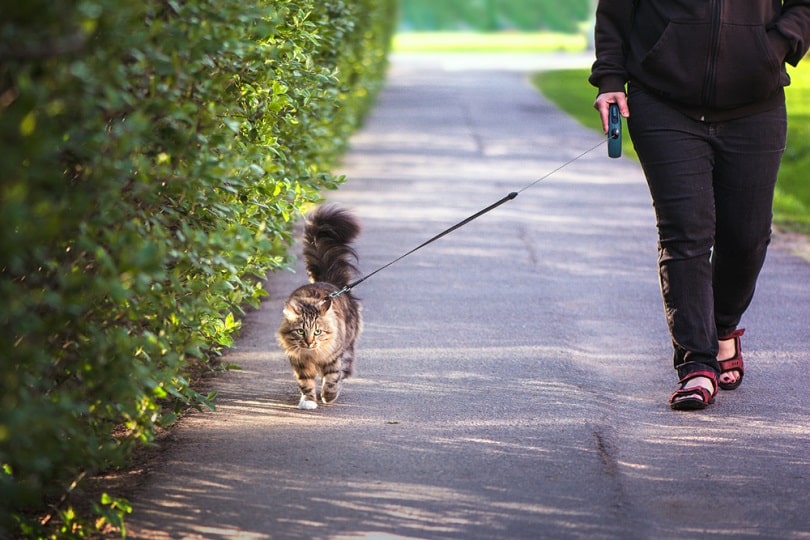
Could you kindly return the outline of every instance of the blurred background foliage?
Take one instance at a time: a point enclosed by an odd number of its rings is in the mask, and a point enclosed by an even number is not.
[[[491,32],[502,31],[544,31],[570,33],[579,31],[581,22],[589,19],[592,9],[592,0],[570,0],[563,2],[555,0],[400,0],[400,13],[399,32],[421,31],[419,32],[451,31]]]

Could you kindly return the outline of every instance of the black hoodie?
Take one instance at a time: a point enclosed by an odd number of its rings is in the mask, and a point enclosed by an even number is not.
[[[694,117],[706,120],[728,119],[773,108],[784,98],[783,87],[790,83],[784,62],[796,65],[810,48],[810,0],[599,0],[596,15],[595,43],[596,58],[589,81],[602,93],[623,91],[626,83],[637,84]]]

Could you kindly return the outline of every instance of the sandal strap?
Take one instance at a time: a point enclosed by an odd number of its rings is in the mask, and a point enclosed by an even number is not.
[[[722,372],[732,371],[736,369],[743,373],[744,369],[744,362],[741,356],[738,356],[733,358],[718,361]]]
[[[717,375],[714,371],[708,370],[700,370],[698,371],[692,372],[686,375],[679,380],[679,384],[682,386],[688,381],[697,377],[706,377],[712,382],[713,388],[711,392],[702,387],[696,387],[687,389],[681,388],[678,389],[673,396],[679,392],[683,391],[687,392],[691,392],[699,388],[706,392],[710,398],[716,395],[718,391],[718,386]],[[711,401],[707,399],[704,399],[708,403]]]
[[[744,365],[741,348],[741,342],[740,337],[744,334],[745,330],[744,328],[740,328],[728,335],[719,338],[719,340],[724,341],[734,339],[735,351],[735,356],[731,358],[723,360],[719,360],[718,362],[723,373],[734,370],[738,370],[741,374],[744,373]]]
[[[720,336],[718,339],[722,341],[728,340],[734,338],[740,338],[745,332],[745,328],[740,328],[729,334],[724,336]]]
[[[670,399],[670,403],[674,403],[677,398],[682,397],[686,398],[694,394],[699,394],[702,401],[706,404],[711,404],[713,397],[716,393],[712,393],[702,386],[696,386],[688,389],[682,388],[674,391]]]

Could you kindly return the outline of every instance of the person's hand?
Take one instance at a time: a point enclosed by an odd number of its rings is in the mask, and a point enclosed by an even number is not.
[[[626,96],[624,92],[607,92],[598,95],[593,105],[600,115],[602,124],[603,132],[607,134],[608,128],[608,118],[610,105],[614,103],[618,105],[619,109],[620,115],[625,118],[629,117],[629,110]]]

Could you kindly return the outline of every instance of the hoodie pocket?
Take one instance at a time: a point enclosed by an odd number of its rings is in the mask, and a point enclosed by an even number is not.
[[[643,84],[663,96],[687,104],[700,105],[704,86],[703,82],[706,72],[706,64],[710,49],[710,25],[706,23],[670,21],[657,41],[642,58],[640,63],[644,73],[638,74]]]
[[[720,108],[731,108],[763,100],[773,95],[782,85],[782,63],[771,46],[764,26],[723,25],[719,38],[713,93],[709,98],[714,106]]]

